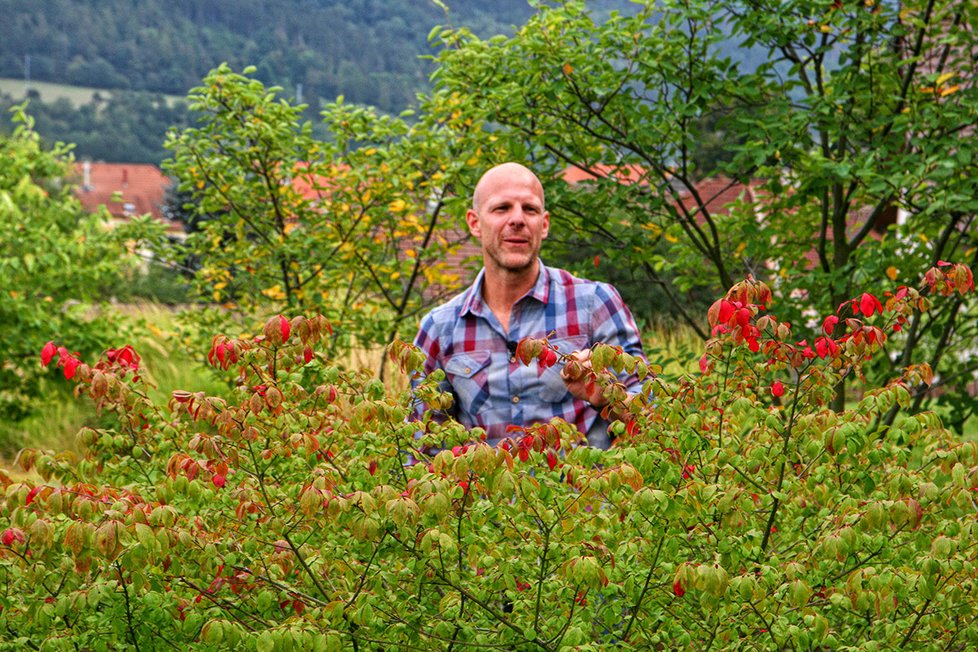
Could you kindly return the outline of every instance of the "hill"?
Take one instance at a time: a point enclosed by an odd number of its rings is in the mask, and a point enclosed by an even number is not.
[[[389,112],[401,112],[426,85],[431,63],[422,57],[432,53],[427,37],[434,25],[464,25],[483,37],[512,32],[512,26],[523,23],[533,10],[526,0],[444,0],[265,0],[31,0],[0,0],[0,77],[106,89],[95,105],[56,106],[37,94],[32,107],[41,133],[53,139],[77,142],[80,157],[156,161],[166,153],[138,139],[163,139],[158,120],[153,125],[137,124],[141,117],[120,120],[119,110],[110,123],[98,124],[107,106],[125,104],[125,110],[145,111],[163,95],[184,96],[209,70],[224,61],[237,70],[254,64],[258,78],[309,104],[313,112],[322,103],[343,94],[349,102],[369,104]],[[630,8],[629,0],[594,0],[588,5],[597,12]],[[162,120],[180,124],[184,119],[169,101]],[[23,98],[15,91],[0,97],[0,110]],[[103,129],[116,132],[110,139]]]

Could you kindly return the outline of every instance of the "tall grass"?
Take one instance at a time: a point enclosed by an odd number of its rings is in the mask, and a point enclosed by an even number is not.
[[[699,373],[698,362],[704,351],[704,342],[690,326],[679,323],[661,323],[650,325],[643,330],[643,346],[650,364],[662,367],[660,375],[669,380],[673,380],[685,374]]]

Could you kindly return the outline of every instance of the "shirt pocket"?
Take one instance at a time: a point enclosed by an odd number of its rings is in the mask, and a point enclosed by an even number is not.
[[[549,403],[560,403],[571,399],[571,395],[560,375],[564,365],[561,363],[547,369],[542,372],[539,377],[540,387],[539,394],[542,401]],[[556,347],[561,354],[566,355],[587,347],[588,339],[585,335],[549,339],[550,344]]]
[[[458,405],[459,416],[465,413],[472,417],[485,406],[489,398],[488,369],[492,354],[488,351],[472,351],[453,355],[446,360],[445,367],[446,376],[453,389]]]

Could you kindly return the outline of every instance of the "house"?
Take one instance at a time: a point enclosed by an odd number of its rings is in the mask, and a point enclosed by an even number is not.
[[[124,222],[133,217],[147,214],[166,224],[168,233],[173,236],[183,235],[182,225],[165,217],[162,208],[166,191],[171,182],[156,165],[140,163],[112,163],[83,161],[75,164],[76,196],[86,211],[95,212],[103,205],[110,215],[114,224]]]

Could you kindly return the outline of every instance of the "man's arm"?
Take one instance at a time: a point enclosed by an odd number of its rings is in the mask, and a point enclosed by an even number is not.
[[[418,347],[426,356],[423,373],[425,377],[442,368],[440,362],[441,346],[436,322],[431,313],[423,318],[413,344]],[[428,407],[420,400],[416,399],[413,409],[413,417],[421,418]],[[442,421],[446,416],[454,414],[455,401],[448,410],[434,411],[435,417]],[[452,387],[445,379],[438,383],[441,390],[448,393],[452,393]],[[411,381],[412,388],[416,387],[421,379],[417,378]]]
[[[647,362],[642,346],[640,334],[630,311],[617,291],[612,285],[597,283],[590,311],[591,335],[591,345],[601,343],[620,347],[627,354],[638,357]],[[591,348],[573,352],[571,356],[578,365],[566,365],[561,375],[571,394],[599,409],[609,403],[600,384],[590,384],[591,356]],[[624,373],[618,374],[617,381],[623,384],[630,395],[638,394],[641,390],[642,382],[635,374]]]

